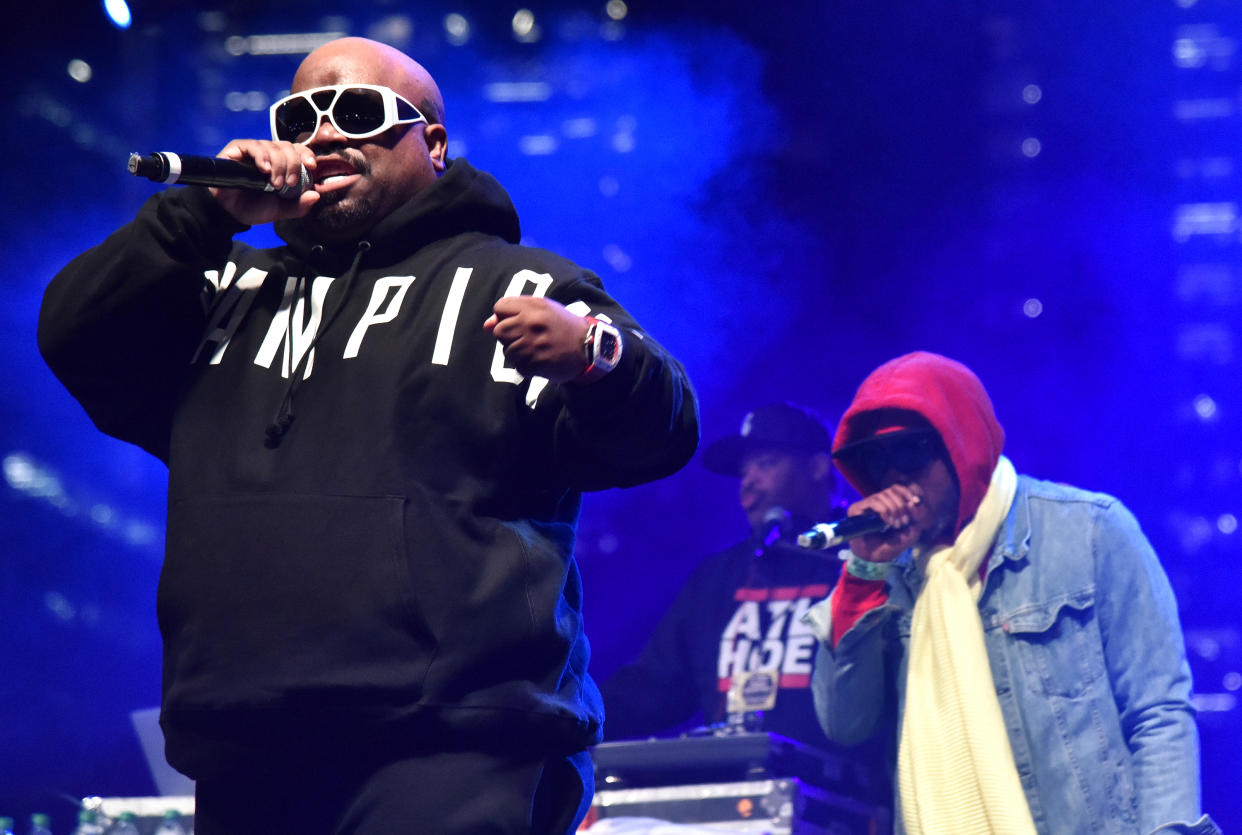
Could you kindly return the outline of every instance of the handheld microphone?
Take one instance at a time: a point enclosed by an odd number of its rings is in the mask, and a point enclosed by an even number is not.
[[[799,534],[796,541],[799,547],[815,550],[827,549],[844,543],[851,539],[869,534],[886,532],[889,528],[880,515],[869,509],[861,514],[847,517],[832,523],[821,523],[816,525],[809,531]]]
[[[766,511],[760,530],[759,547],[760,551],[771,546],[781,539],[790,523],[790,514],[788,510],[779,506],[773,506]]]
[[[148,154],[131,153],[128,162],[128,169],[132,174],[167,184],[175,183],[227,188],[240,188],[274,193],[283,198],[296,199],[313,185],[309,172],[303,165],[299,183],[289,184],[278,190],[271,186],[268,175],[249,165],[224,158],[184,155],[167,152],[156,152]]]

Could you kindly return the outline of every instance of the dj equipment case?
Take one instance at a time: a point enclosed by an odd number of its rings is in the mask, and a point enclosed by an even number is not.
[[[603,743],[595,748],[596,795],[588,821],[621,817],[648,817],[676,823],[707,825],[719,831],[779,835],[881,835],[892,831],[887,788],[876,774],[847,757],[808,746],[773,733],[737,733],[725,735]]]

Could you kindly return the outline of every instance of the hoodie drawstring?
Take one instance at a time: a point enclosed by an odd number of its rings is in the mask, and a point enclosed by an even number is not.
[[[358,272],[362,258],[371,249],[371,244],[364,240],[359,242],[352,262],[345,276],[339,302],[327,319],[321,322],[307,348],[290,374],[290,378],[272,422],[266,427],[264,445],[270,449],[277,449],[295,418],[292,408],[294,392],[302,381],[304,368],[319,340],[335,320],[345,305]],[[292,336],[294,303],[306,282],[305,277],[299,277],[295,285],[287,322],[287,336],[291,351],[293,342]],[[323,252],[322,246],[315,246],[311,251],[313,255]]]

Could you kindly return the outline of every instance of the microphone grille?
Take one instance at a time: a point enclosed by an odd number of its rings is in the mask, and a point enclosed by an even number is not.
[[[313,180],[307,168],[303,165],[300,172],[299,180],[297,184],[286,184],[278,193],[280,197],[293,199],[298,197],[303,193],[313,187]]]

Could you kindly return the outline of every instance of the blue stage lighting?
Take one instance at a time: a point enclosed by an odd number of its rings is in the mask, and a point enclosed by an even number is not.
[[[132,16],[129,8],[125,0],[103,0],[103,6],[110,22],[119,29],[128,29],[132,22]]]

